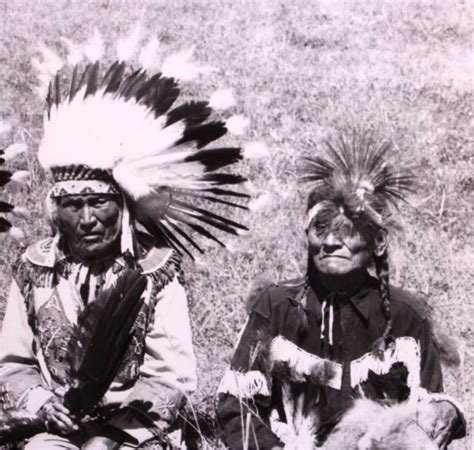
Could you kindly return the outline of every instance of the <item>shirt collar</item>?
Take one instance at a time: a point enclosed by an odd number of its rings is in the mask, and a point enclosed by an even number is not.
[[[369,276],[368,281],[364,287],[350,296],[348,299],[349,302],[356,311],[367,323],[370,319],[371,307],[375,301],[378,301],[377,286],[378,288],[378,280]],[[311,311],[316,314],[317,319],[321,321],[322,315],[322,304],[325,299],[319,298],[314,288],[310,284],[307,294],[307,301],[305,307],[305,311]]]

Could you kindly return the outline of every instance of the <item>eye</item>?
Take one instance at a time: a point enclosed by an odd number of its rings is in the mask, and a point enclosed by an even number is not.
[[[83,203],[80,199],[70,198],[65,197],[62,201],[61,204],[62,207],[71,210],[78,210],[82,208],[83,204]]]
[[[327,221],[321,219],[316,217],[317,218],[313,221],[312,228],[319,234],[320,234],[324,233],[328,226]]]
[[[107,197],[103,196],[96,196],[98,197],[94,197],[90,200],[89,205],[95,207],[99,207],[105,205],[109,200]]]

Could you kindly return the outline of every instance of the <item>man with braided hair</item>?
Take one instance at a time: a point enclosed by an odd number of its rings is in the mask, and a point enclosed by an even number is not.
[[[397,442],[398,448],[443,448],[454,438],[462,437],[465,432],[464,419],[455,401],[440,393],[443,388],[439,356],[427,318],[418,312],[418,301],[404,291],[390,286],[388,260],[389,207],[397,204],[412,187],[413,178],[410,172],[395,169],[385,161],[391,144],[378,142],[371,133],[354,132],[325,143],[326,156],[306,157],[302,181],[313,184],[308,198],[306,233],[308,249],[307,273],[305,278],[271,285],[252,297],[250,313],[228,370],[219,386],[217,411],[224,442],[231,448],[263,448],[310,449],[324,442],[323,448],[395,448],[389,437]],[[373,427],[385,411],[391,412],[382,431]],[[408,434],[392,431],[405,429],[401,424],[416,423],[417,431]],[[369,403],[353,400],[362,393]],[[384,408],[400,404],[405,409]]]

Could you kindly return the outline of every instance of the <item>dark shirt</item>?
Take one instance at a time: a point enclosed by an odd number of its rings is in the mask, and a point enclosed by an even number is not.
[[[272,286],[255,302],[231,363],[231,370],[243,373],[251,371],[267,372],[263,358],[254,357],[258,344],[275,336],[282,336],[307,352],[339,363],[342,367],[342,378],[338,390],[328,386],[321,387],[309,382],[304,384],[306,398],[312,398],[313,404],[307,408],[317,408],[321,422],[320,433],[332,428],[345,410],[350,406],[356,387],[351,381],[351,363],[371,351],[372,345],[383,334],[386,324],[382,311],[377,280],[370,278],[364,287],[354,294],[346,297],[336,296],[326,300],[333,303],[332,347],[329,343],[328,335],[329,325],[329,314],[325,314],[325,337],[321,340],[322,312],[322,301],[310,287],[303,308],[296,298],[301,290],[301,284],[290,283]],[[249,448],[270,448],[275,445],[282,445],[269,427],[269,416],[272,409],[277,409],[280,419],[285,420],[279,382],[274,378],[270,380],[271,395],[256,395],[242,403],[235,395],[224,392],[219,393],[217,412],[225,443],[233,449],[243,448],[242,417],[246,417],[246,410],[258,411],[258,417],[252,413]],[[391,311],[393,323],[392,338],[411,337],[419,350],[420,386],[431,392],[442,392],[442,378],[438,352],[435,347],[427,318],[420,316],[413,306],[415,300],[407,292],[391,287]],[[307,328],[303,326],[302,316],[306,316]]]

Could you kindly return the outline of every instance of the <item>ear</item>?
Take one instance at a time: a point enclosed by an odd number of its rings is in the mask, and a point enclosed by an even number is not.
[[[388,235],[386,230],[382,228],[378,233],[374,241],[374,249],[373,251],[375,256],[379,257],[383,255],[386,251],[388,246]]]

